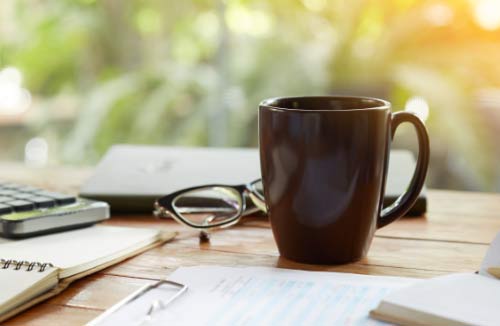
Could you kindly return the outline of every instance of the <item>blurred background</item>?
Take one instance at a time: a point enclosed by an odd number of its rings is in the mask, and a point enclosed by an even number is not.
[[[184,0],[0,0],[0,161],[22,161],[31,166],[58,164],[94,165],[113,143],[158,144],[192,146],[257,146],[257,105],[263,98],[291,95],[349,94],[375,96],[391,100],[395,109],[416,112],[426,122],[431,138],[432,152],[428,187],[500,192],[500,0],[387,1],[337,0]],[[394,147],[416,149],[414,133],[410,126],[398,131]]]

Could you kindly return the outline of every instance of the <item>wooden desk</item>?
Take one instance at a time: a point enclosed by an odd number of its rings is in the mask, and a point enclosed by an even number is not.
[[[144,284],[165,277],[177,267],[202,264],[237,265],[251,265],[383,275],[407,276],[424,278],[454,272],[471,272],[477,269],[487,249],[489,243],[500,229],[500,194],[486,194],[429,190],[429,212],[426,217],[402,219],[378,231],[367,257],[356,263],[337,266],[322,266],[298,264],[279,257],[268,222],[257,218],[248,218],[239,225],[212,235],[211,244],[200,245],[196,233],[172,222],[158,221],[149,216],[114,216],[107,224],[160,228],[177,230],[181,233],[175,240],[75,283],[62,294],[23,313],[5,323],[7,325],[81,325],[97,316],[104,310]],[[68,177],[57,179],[66,181],[64,185],[54,179],[54,175],[61,175],[61,169],[56,174],[38,170],[28,172],[21,168],[12,166],[6,169],[0,164],[0,178],[11,180],[36,181],[31,183],[72,190],[88,174],[88,170],[67,170]]]

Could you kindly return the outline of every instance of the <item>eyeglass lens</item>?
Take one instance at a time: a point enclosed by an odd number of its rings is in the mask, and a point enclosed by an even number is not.
[[[197,226],[212,226],[221,225],[235,219],[241,215],[243,205],[241,196],[238,191],[230,187],[203,187],[181,194],[173,200],[173,206],[177,214],[187,221]]]

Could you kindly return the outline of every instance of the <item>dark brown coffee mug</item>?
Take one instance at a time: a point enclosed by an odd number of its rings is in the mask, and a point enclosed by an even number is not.
[[[423,186],[428,166],[429,154],[429,140],[424,124],[416,115],[406,112],[391,113],[391,103],[376,98],[356,97],[324,96],[320,97],[302,97],[276,98],[263,101],[259,108],[259,140],[261,168],[265,198],[272,229],[280,254],[286,258],[303,263],[336,264],[358,260],[367,253],[375,231],[404,215],[414,204]],[[391,144],[396,128],[403,122],[409,122],[415,126],[418,138],[419,152],[415,172],[408,188],[392,205],[386,208],[382,207]]]

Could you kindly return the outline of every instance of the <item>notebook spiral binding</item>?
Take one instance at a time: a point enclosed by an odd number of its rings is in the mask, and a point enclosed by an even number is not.
[[[19,261],[11,259],[0,259],[0,269],[5,269],[12,268],[15,270],[20,270],[22,269],[28,272],[30,272],[34,270],[40,272],[44,272],[47,268],[52,267],[54,267],[54,265],[50,263],[33,262],[27,261]]]

